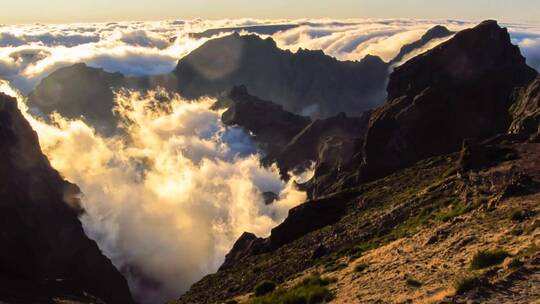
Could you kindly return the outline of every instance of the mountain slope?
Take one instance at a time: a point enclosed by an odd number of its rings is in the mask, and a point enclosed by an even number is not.
[[[0,301],[11,303],[52,303],[52,298],[86,299],[90,302],[96,301],[84,293],[89,293],[109,303],[129,303],[133,302],[125,280],[112,264],[101,252],[95,242],[87,238],[77,217],[83,212],[79,205],[80,192],[78,187],[65,181],[50,165],[40,149],[37,136],[17,108],[16,100],[0,93],[0,149],[2,156],[0,171],[0,241],[2,248],[0,252]]]
[[[496,289],[517,290],[502,303],[527,303],[536,299],[540,290],[522,282],[528,279],[535,281],[540,274],[538,244],[540,216],[538,197],[540,190],[540,144],[534,142],[538,127],[535,114],[538,109],[536,83],[537,73],[527,66],[517,47],[511,44],[507,31],[492,21],[486,21],[474,28],[460,32],[447,42],[396,69],[388,86],[389,99],[371,115],[365,139],[353,146],[358,149],[348,164],[335,163],[333,179],[323,179],[316,174],[314,180],[320,179],[318,190],[311,200],[291,210],[286,220],[274,229],[267,239],[245,233],[230,252],[222,269],[194,284],[189,292],[173,303],[217,303],[230,299],[243,303],[286,303],[285,298],[307,301],[307,297],[333,294],[336,303],[412,302],[427,303],[450,303],[456,301],[500,299],[504,293]],[[254,296],[251,292],[257,284],[269,280],[275,282],[280,288],[264,296]],[[492,290],[491,294],[483,294],[482,290]],[[319,159],[317,164],[325,164],[325,159]],[[329,280],[316,279],[321,274]]]
[[[432,50],[411,60],[393,71],[388,86],[388,101],[373,113],[364,148],[365,167],[367,178],[381,176],[425,158],[458,150],[464,138],[475,138],[480,139],[506,132],[511,124],[509,109],[516,100],[513,95],[517,89],[527,87],[536,76],[537,72],[525,64],[525,58],[521,55],[517,46],[511,44],[509,35],[506,29],[501,29],[495,21],[486,21],[474,28],[460,32],[451,39]]]

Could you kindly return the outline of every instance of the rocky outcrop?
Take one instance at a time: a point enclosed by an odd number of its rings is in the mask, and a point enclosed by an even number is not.
[[[348,117],[345,113],[341,113],[333,117],[312,122],[289,142],[277,158],[277,162],[281,172],[285,174],[290,171],[302,171],[310,167],[312,162],[316,162],[316,170],[321,176],[331,171],[340,171],[354,159],[355,153],[362,142],[369,122],[370,112],[366,112],[361,117]]]
[[[390,61],[390,65],[396,64],[400,62],[408,55],[412,53],[417,50],[421,49],[427,45],[432,41],[437,39],[445,38],[455,33],[442,26],[438,25],[428,30],[419,40],[418,40],[409,44],[404,45],[400,50],[400,51],[396,57]]]
[[[538,73],[526,65],[518,47],[512,44],[507,30],[500,28],[495,21],[485,21],[474,28],[462,31],[446,42],[426,53],[412,59],[395,70],[390,77],[388,88],[388,101],[374,112],[371,119],[364,146],[364,162],[362,173],[366,179],[373,179],[387,174],[425,158],[459,150],[465,137],[479,139],[507,132],[512,120],[509,109],[516,100],[515,91],[528,86]]]
[[[538,134],[540,123],[540,76],[538,76],[523,92],[516,103],[511,107],[511,112],[513,120],[508,133],[515,134],[525,134],[533,137]]]
[[[335,223],[345,214],[348,206],[347,204],[353,195],[346,193],[309,201],[290,210],[285,221],[271,230],[271,235],[267,238],[260,238],[251,233],[244,233],[236,242],[231,250],[226,256],[225,261],[222,265],[219,270],[223,271],[234,267],[250,256],[271,252],[313,231]]]
[[[250,133],[254,135],[254,139],[258,142],[266,153],[268,162],[272,162],[287,143],[311,122],[309,118],[291,113],[284,110],[282,106],[269,101],[262,100],[249,94],[245,86],[239,86],[233,88],[225,100],[221,100],[216,103],[215,107],[225,106],[227,109],[222,115],[222,122],[227,126],[237,125],[245,129]]]
[[[222,122],[226,125],[236,125],[246,129],[261,146],[266,155],[262,162],[266,164],[277,163],[282,175],[288,179],[288,172],[302,172],[311,167],[312,163],[316,162],[316,170],[321,179],[309,185],[322,184],[322,176],[332,172],[339,172],[352,162],[355,157],[355,152],[362,143],[369,122],[370,112],[366,112],[360,117],[348,117],[344,112],[330,118],[312,121],[308,118],[285,111],[283,107],[270,101],[265,101],[249,94],[245,86],[238,86],[233,88],[227,96],[218,100],[212,107],[217,109],[222,108],[228,109],[222,114]]]
[[[363,112],[374,107],[384,100],[384,88],[388,74],[388,65],[378,57],[368,56],[358,62],[341,62],[319,51],[300,50],[296,53],[279,49],[271,38],[263,39],[254,35],[241,36],[236,33],[228,36],[211,40],[180,60],[174,72],[180,93],[189,98],[195,98],[205,95],[215,95],[229,90],[236,85],[244,84],[252,94],[261,98],[278,102],[288,111],[317,118],[333,116],[341,112],[346,112],[351,115],[359,115]]]
[[[243,258],[261,252],[263,247],[264,239],[256,237],[253,233],[244,232],[241,236],[235,243],[232,248],[230,252],[226,256],[224,262],[219,269],[221,271],[232,267]]]
[[[78,217],[82,211],[79,202],[80,191],[78,187],[62,179],[58,172],[52,169],[47,159],[41,151],[37,136],[17,108],[16,100],[0,93],[0,150],[2,157],[0,164],[0,245],[0,280],[3,286],[10,286],[7,292],[0,290],[0,301],[52,302],[52,298],[67,295],[77,297],[89,293],[109,303],[129,303],[133,302],[125,280],[112,264],[101,252],[96,244],[85,235]],[[21,294],[13,294],[16,290],[21,290]]]

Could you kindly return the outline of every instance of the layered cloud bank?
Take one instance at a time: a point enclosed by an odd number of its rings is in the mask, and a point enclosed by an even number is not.
[[[242,130],[234,128],[225,129],[221,123],[219,113],[209,110],[212,100],[190,102],[164,92],[151,92],[145,95],[126,91],[117,94],[117,111],[127,135],[123,137],[103,138],[80,120],[71,121],[55,116],[51,125],[25,114],[39,135],[41,147],[55,168],[71,181],[79,185],[83,193],[82,202],[86,213],[81,219],[87,235],[98,242],[103,251],[126,277],[135,297],[143,303],[157,303],[172,299],[188,289],[191,284],[206,274],[217,270],[236,239],[247,230],[262,236],[266,235],[286,217],[288,210],[307,199],[305,195],[294,188],[294,179],[287,183],[281,181],[276,168],[261,168],[255,146]],[[279,199],[268,206],[264,201],[263,192],[275,192]],[[19,95],[20,107],[25,109],[24,98]]]
[[[124,91],[116,94],[116,114],[121,118],[124,135],[105,139],[80,120],[69,121],[57,115],[47,124],[27,114],[32,126],[38,133],[42,147],[56,169],[69,180],[78,184],[84,193],[82,201],[87,212],[82,219],[87,234],[97,241],[103,251],[126,276],[137,299],[143,303],[161,302],[178,296],[204,275],[217,270],[234,241],[246,230],[263,237],[285,218],[289,209],[304,201],[306,195],[293,188],[294,179],[287,183],[281,181],[276,170],[260,167],[257,147],[246,133],[236,128],[225,128],[220,121],[220,113],[210,110],[213,100],[186,101],[179,96],[161,91],[145,93]],[[434,25],[442,24],[454,31],[469,27],[474,23],[447,20],[257,20],[235,20],[207,21],[203,20],[93,24],[0,26],[0,77],[24,93],[28,92],[43,78],[60,67],[80,62],[112,72],[121,72],[128,75],[149,75],[167,73],[174,69],[178,60],[212,37],[191,34],[217,28],[242,28],[241,32],[254,32],[265,37],[271,35],[279,47],[295,51],[300,48],[319,49],[340,60],[358,60],[369,54],[379,56],[387,62],[395,57],[403,45],[415,41]],[[540,25],[503,24],[509,28],[514,42],[520,46],[530,65],[540,70]],[[271,24],[290,25],[275,33],[251,27]],[[279,194],[279,200],[270,205],[265,205],[262,193],[267,191]],[[224,35],[231,30],[209,32],[213,37]],[[443,41],[436,40],[425,47],[430,48]],[[19,95],[20,107],[25,107],[24,98]],[[3,90],[9,90],[9,85],[2,83]]]
[[[374,19],[332,20],[262,20],[243,19],[214,21],[196,20],[175,20],[155,22],[128,22],[89,24],[43,25],[38,24],[0,27],[0,77],[6,79],[24,92],[28,92],[44,77],[60,67],[81,62],[113,72],[121,72],[128,75],[146,75],[166,73],[172,70],[176,64],[177,60],[208,40],[209,36],[200,37],[190,34],[203,32],[210,29],[235,28],[268,36],[269,31],[256,27],[263,25],[292,25],[272,34],[279,47],[295,51],[300,48],[321,49],[326,53],[341,60],[358,60],[369,54],[379,56],[387,61],[393,58],[404,44],[417,40],[426,30],[435,25],[442,24],[453,30],[459,30],[473,25],[477,22],[465,22],[450,20]],[[515,43],[520,45],[530,64],[540,70],[540,25],[520,24],[502,24],[509,28]],[[209,31],[217,36],[225,35],[228,31]]]

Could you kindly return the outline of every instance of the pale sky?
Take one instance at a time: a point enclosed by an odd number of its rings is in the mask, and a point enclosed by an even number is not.
[[[29,23],[105,22],[110,21],[178,19],[204,18],[209,19],[240,18],[244,17],[276,19],[281,18],[363,18],[367,17],[382,18],[392,18],[396,17],[437,19],[444,18],[471,20],[493,19],[510,22],[540,22],[540,0],[267,0],[263,1],[257,0],[0,0],[0,24]]]

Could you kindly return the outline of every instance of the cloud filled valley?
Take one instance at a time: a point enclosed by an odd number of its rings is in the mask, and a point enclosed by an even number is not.
[[[404,45],[417,41],[426,31],[436,25],[444,25],[454,32],[477,23],[450,20],[371,19],[359,20],[267,20],[241,19],[212,21],[202,20],[51,25],[38,24],[0,27],[0,77],[2,90],[18,97],[20,107],[38,135],[42,149],[55,169],[82,189],[82,204],[86,212],[81,218],[85,231],[89,237],[97,241],[102,251],[126,277],[135,298],[143,303],[161,302],[177,297],[203,276],[218,269],[233,244],[243,232],[249,231],[259,236],[266,236],[287,217],[288,211],[306,200],[306,194],[295,187],[295,182],[307,180],[310,170],[287,181],[282,180],[276,166],[261,167],[262,152],[249,133],[238,127],[225,126],[221,120],[222,110],[210,109],[216,100],[209,97],[189,101],[177,94],[160,89],[144,92],[133,90],[114,90],[114,112],[119,122],[119,133],[108,137],[99,134],[82,119],[67,119],[56,113],[48,120],[29,114],[24,95],[32,91],[43,78],[60,68],[83,62],[90,66],[130,76],[160,75],[172,72],[180,59],[213,38],[227,35],[227,30],[208,37],[200,37],[192,34],[220,28],[242,28],[241,33],[253,32],[265,38],[271,36],[280,48],[296,52],[300,49],[321,50],[340,61],[361,59],[368,55],[378,56],[389,63]],[[518,44],[529,65],[540,71],[540,25],[520,24],[502,24],[509,28],[513,43]],[[276,24],[292,26],[270,34],[264,31],[258,32],[257,27]],[[402,62],[448,39],[442,38],[433,41],[405,57]],[[279,197],[274,203],[266,205],[263,192],[275,192]]]

